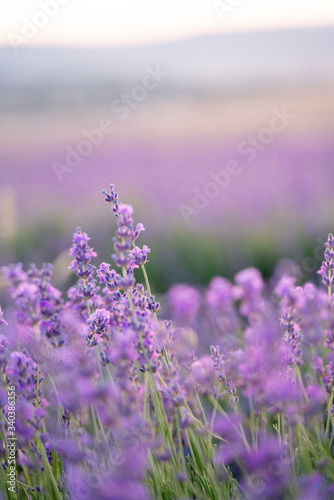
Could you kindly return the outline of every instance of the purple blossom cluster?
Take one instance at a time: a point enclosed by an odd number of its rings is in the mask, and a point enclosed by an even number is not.
[[[15,308],[7,323],[0,307],[0,362],[1,374],[0,487],[5,498],[10,498],[4,479],[8,470],[8,418],[7,387],[15,387],[16,399],[17,477],[16,492],[18,498],[95,499],[99,500],[166,499],[325,499],[334,497],[334,320],[331,295],[311,283],[296,287],[295,278],[284,275],[266,284],[257,268],[240,270],[232,282],[215,276],[205,291],[185,284],[176,285],[161,300],[166,317],[163,321],[157,314],[161,305],[151,291],[145,267],[150,248],[136,246],[135,242],[144,228],[141,224],[134,225],[132,206],[121,204],[112,183],[108,192],[102,191],[117,221],[113,257],[117,271],[106,261],[95,267],[96,252],[89,245],[90,238],[79,227],[74,234],[70,253],[76,281],[65,296],[52,285],[52,265],[44,264],[40,270],[32,265],[26,272],[20,263],[2,268]],[[324,284],[331,290],[332,238],[330,234],[321,271]],[[144,276],[145,286],[136,281],[139,272]]]

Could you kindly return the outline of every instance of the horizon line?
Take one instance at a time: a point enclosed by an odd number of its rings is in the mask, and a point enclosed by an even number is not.
[[[140,47],[156,46],[177,43],[183,41],[201,38],[228,35],[238,35],[242,34],[251,35],[257,33],[281,32],[288,31],[309,30],[334,28],[334,22],[326,24],[298,25],[270,27],[250,27],[247,29],[237,29],[222,31],[204,32],[196,34],[185,34],[184,36],[162,39],[123,43],[111,43],[107,44],[99,43],[82,44],[81,42],[70,43],[66,42],[62,43],[57,42],[37,43],[32,40],[25,46],[19,50],[40,49],[99,49],[103,50],[108,49],[133,48]],[[4,43],[0,39],[0,49],[12,49],[11,43]]]

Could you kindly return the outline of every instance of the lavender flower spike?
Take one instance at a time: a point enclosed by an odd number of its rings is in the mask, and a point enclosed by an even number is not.
[[[3,316],[3,313],[0,305],[0,328],[2,324],[3,324],[7,325],[8,324],[5,320]]]
[[[112,256],[118,266],[123,269],[123,273],[127,268],[132,270],[137,261],[145,261],[149,249],[145,246],[142,251],[136,250],[132,250],[133,243],[139,236],[140,232],[144,230],[144,226],[141,224],[137,224],[136,228],[134,228],[133,215],[133,209],[131,205],[121,204],[118,203],[118,195],[114,190],[114,185],[110,183],[110,194],[103,190],[102,193],[106,195],[105,201],[113,204],[112,210],[117,218],[117,222],[118,228],[116,232],[116,238],[114,238],[114,248],[115,252]]]
[[[332,298],[332,286],[334,283],[334,239],[332,234],[329,233],[327,242],[325,243],[326,249],[324,253],[325,259],[322,263],[321,269],[317,272],[322,276],[322,281],[328,288],[328,293],[331,304]]]
[[[109,185],[110,191],[108,194],[106,190],[102,190],[102,194],[106,195],[105,200],[108,203],[113,203],[114,205],[115,206],[111,209],[115,212],[117,212],[118,208],[118,193],[114,191],[115,186],[112,184]]]
[[[90,327],[90,332],[87,336],[85,340],[86,340],[86,344],[90,347],[97,345],[97,343],[102,341],[102,337],[105,332],[110,319],[110,313],[105,309],[97,309],[95,313],[91,314],[87,321]]]

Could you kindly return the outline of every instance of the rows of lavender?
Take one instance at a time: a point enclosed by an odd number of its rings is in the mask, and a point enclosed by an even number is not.
[[[1,386],[0,491],[5,499],[51,499],[143,500],[150,499],[323,499],[334,498],[334,317],[332,307],[332,288],[334,281],[334,238],[330,235],[326,244],[325,259],[320,272],[325,287],[321,290],[312,284],[296,286],[294,277],[282,275],[271,288],[265,285],[258,270],[250,267],[238,273],[232,283],[220,277],[214,278],[205,293],[183,284],[174,286],[163,300],[170,319],[163,322],[159,304],[151,292],[145,266],[151,249],[136,246],[135,242],[144,228],[141,224],[134,225],[132,207],[119,203],[114,187],[110,184],[110,192],[103,192],[117,219],[113,258],[118,270],[105,263],[95,267],[96,254],[89,244],[90,238],[79,227],[75,233],[70,253],[77,280],[64,297],[52,284],[52,265],[46,264],[39,270],[33,265],[25,272],[21,264],[6,266],[2,269],[15,303],[14,319],[7,324],[0,308],[0,324],[4,328],[0,337]],[[135,282],[140,272],[144,276],[145,286]]]

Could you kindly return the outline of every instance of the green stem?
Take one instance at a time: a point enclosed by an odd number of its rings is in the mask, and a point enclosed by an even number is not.
[[[331,419],[331,414],[334,397],[334,390],[333,388],[331,395],[328,405],[328,411],[326,427],[325,437],[327,438],[329,434],[329,431]]]
[[[184,455],[182,439],[180,427],[180,422],[179,415],[177,412],[176,417],[176,428],[178,441],[180,458],[182,464],[185,472],[187,471],[187,468],[185,459]]]
[[[101,361],[99,352],[98,343],[95,347],[95,349],[97,361],[98,366],[99,370],[100,379],[104,385],[104,379],[103,374]]]
[[[328,286],[328,295],[330,307],[332,307],[332,287],[330,283]],[[329,281],[331,280],[332,276],[332,272],[330,269],[328,272],[328,277]]]
[[[113,385],[114,385],[114,381],[112,377],[108,363],[106,363],[106,370],[108,374],[109,379],[112,384]]]
[[[254,411],[253,402],[251,397],[249,397],[250,413],[250,428],[252,437],[252,441],[253,445],[256,445],[256,428]]]
[[[294,368],[294,372],[297,376],[303,395],[305,399],[306,403],[309,403],[309,399],[307,394],[305,388],[300,370],[299,366],[295,364]]]
[[[239,430],[232,422],[228,415],[218,403],[212,396],[209,396],[209,399],[212,404],[216,407],[217,411],[224,415],[231,424],[232,426],[238,433],[242,439],[244,443],[247,450],[250,451],[251,449],[246,437],[242,426],[240,422],[240,424]]]

